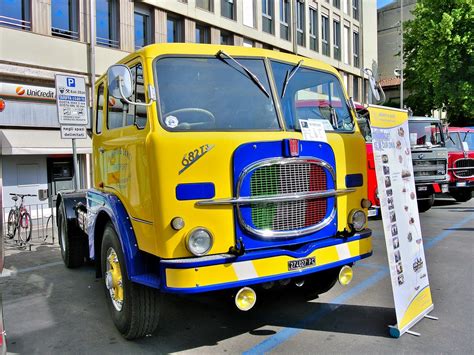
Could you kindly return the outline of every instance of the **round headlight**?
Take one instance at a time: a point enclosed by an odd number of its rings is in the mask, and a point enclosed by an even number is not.
[[[192,230],[188,235],[186,239],[186,246],[189,251],[196,256],[200,256],[204,255],[208,253],[212,246],[213,240],[212,236],[210,232],[204,228],[199,227]]]
[[[365,213],[361,210],[352,210],[350,214],[349,215],[349,223],[356,231],[360,231],[365,227],[367,219]]]
[[[174,217],[171,222],[171,225],[174,230],[181,230],[185,225],[184,219],[180,217]]]

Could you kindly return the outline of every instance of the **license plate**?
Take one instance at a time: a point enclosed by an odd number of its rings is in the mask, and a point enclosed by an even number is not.
[[[428,187],[426,186],[419,186],[418,188],[417,186],[417,191],[427,191]]]
[[[442,186],[441,184],[441,189],[442,193],[446,193],[449,192],[449,186],[447,184],[443,184]]]
[[[298,260],[288,261],[288,269],[289,271],[307,268],[316,265],[315,262],[315,257],[309,257],[311,258],[300,259]]]
[[[461,187],[465,187],[466,186],[466,182],[458,182],[457,181],[456,186]]]
[[[377,216],[378,212],[377,209],[369,209],[368,212],[368,217],[372,217]]]

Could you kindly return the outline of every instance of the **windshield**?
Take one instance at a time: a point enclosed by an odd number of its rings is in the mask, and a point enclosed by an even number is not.
[[[462,148],[461,141],[457,132],[451,132],[450,131],[449,136],[446,140],[446,146],[449,152],[450,151],[462,151]]]
[[[442,145],[443,142],[440,124],[436,122],[413,121],[409,121],[410,142],[412,146],[417,145],[427,145],[425,146]]]
[[[155,67],[161,124],[167,129],[173,131],[193,130],[198,131],[257,130],[279,130],[280,127],[272,97],[266,94],[271,92],[263,59],[247,59],[239,58],[238,61],[256,77],[265,90],[257,84],[245,70],[223,58],[186,58],[166,57],[156,60]]]
[[[465,138],[464,137],[465,133],[460,133],[463,140],[468,143],[469,150],[474,150],[474,132],[470,132],[468,133],[467,134]]]
[[[341,84],[335,75],[317,70],[300,67],[297,71],[293,71],[294,74],[290,80],[286,80],[287,75],[296,67],[293,65],[272,61],[272,67],[279,96],[283,93],[285,81],[287,85],[282,98],[282,110],[286,123],[287,129],[300,130],[299,119],[306,119],[322,120],[326,130],[336,130],[352,131],[354,127],[353,121],[345,98]]]

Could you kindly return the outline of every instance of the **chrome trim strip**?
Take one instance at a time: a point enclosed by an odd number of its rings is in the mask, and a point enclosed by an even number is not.
[[[153,222],[141,219],[135,217],[131,217],[132,220],[137,222],[146,224],[151,225],[153,225]]]
[[[328,197],[344,195],[357,191],[354,189],[345,189],[335,190],[331,189],[331,190],[320,191],[296,194],[286,194],[275,196],[248,197],[228,198],[217,199],[211,200],[207,200],[199,201],[195,203],[196,206],[211,205],[246,205],[256,203],[271,203],[276,202],[295,201]]]

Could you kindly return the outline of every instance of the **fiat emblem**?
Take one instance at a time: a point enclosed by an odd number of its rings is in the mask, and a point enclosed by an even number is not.
[[[418,157],[419,159],[423,159],[424,158],[424,154],[419,154]]]

